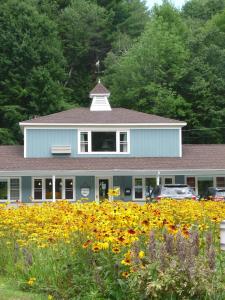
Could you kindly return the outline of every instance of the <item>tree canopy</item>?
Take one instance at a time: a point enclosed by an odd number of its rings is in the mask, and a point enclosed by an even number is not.
[[[184,142],[193,143],[225,143],[225,4],[225,0],[188,0],[180,11],[165,0],[161,6],[155,6],[150,12],[144,2],[139,0],[4,0],[0,4],[0,144],[22,143],[22,136],[17,122],[39,115],[44,115],[75,106],[90,106],[89,93],[99,75],[111,92],[111,102],[113,106],[119,106],[187,121],[188,125],[184,130]],[[97,71],[95,64],[97,60],[101,61],[100,75]]]

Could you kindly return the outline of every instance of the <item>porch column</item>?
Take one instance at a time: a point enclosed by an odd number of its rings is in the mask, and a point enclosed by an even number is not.
[[[53,175],[52,178],[52,199],[54,203],[56,201],[55,192],[55,175]]]
[[[157,172],[156,180],[156,184],[159,185],[160,183],[160,171]]]

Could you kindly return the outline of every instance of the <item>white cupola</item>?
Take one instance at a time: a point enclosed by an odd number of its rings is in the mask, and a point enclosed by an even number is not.
[[[110,92],[107,90],[103,84],[101,84],[100,79],[99,80],[96,86],[94,87],[90,93],[90,98],[92,98],[92,102],[90,108],[91,111],[112,111],[108,98],[110,96]]]

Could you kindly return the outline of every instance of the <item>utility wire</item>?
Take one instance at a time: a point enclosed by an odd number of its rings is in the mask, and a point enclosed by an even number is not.
[[[206,128],[196,129],[192,129],[182,130],[183,132],[198,131],[205,131],[209,130],[207,131],[218,129],[225,129],[225,127],[215,127],[213,128]]]

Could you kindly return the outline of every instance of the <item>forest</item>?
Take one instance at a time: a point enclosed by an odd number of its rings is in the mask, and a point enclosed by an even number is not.
[[[38,116],[49,114],[74,107],[90,105],[89,92],[96,83],[99,76],[111,93],[111,106],[127,108],[185,121],[189,124],[183,130],[183,143],[225,143],[225,0],[190,0],[180,9],[175,8],[168,0],[160,6],[155,5],[150,11],[144,1],[138,0],[0,0],[0,144],[19,144],[23,142],[22,134],[18,122]],[[96,61],[100,61],[100,71],[96,67]]]

